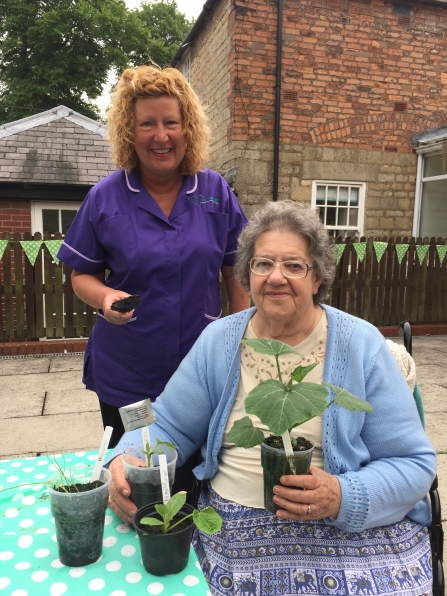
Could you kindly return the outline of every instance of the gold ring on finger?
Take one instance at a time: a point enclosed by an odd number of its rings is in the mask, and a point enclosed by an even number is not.
[[[308,504],[307,513],[307,515],[311,515],[311,506],[312,505]]]

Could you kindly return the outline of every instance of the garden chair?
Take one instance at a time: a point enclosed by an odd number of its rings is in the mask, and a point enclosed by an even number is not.
[[[441,508],[438,490],[438,479],[436,475],[429,492],[429,496],[431,505],[432,517],[431,525],[429,529],[432,555],[433,579],[433,596],[445,596],[445,582],[443,566],[443,531],[441,517]],[[403,339],[406,350],[412,355],[412,335],[411,326],[408,321],[402,321],[398,327],[398,333]],[[422,398],[417,382],[414,391],[414,397],[423,427],[425,428],[425,422]]]

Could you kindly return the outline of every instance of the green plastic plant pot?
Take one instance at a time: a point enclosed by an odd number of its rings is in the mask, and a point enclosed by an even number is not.
[[[274,515],[279,508],[273,501],[273,487],[280,484],[280,478],[284,475],[289,475],[293,474],[290,467],[290,463],[287,458],[284,450],[274,448],[262,443],[261,446],[261,463],[263,468],[264,490],[264,508]],[[307,474],[311,463],[314,443],[308,439],[312,443],[312,447],[305,451],[294,451],[293,460],[297,475]]]
[[[149,531],[150,526],[144,526],[139,523],[142,518],[157,515],[155,507],[156,503],[152,503],[142,507],[135,513],[132,524],[138,534],[143,564],[147,572],[153,575],[162,576],[179,573],[187,566],[188,562],[194,525],[192,518],[190,518],[171,532],[164,534],[160,533],[156,534]],[[178,515],[188,515],[194,511],[193,507],[185,502]]]
[[[130,448],[122,454],[122,459],[125,475],[131,489],[131,494],[130,498],[135,505],[139,508],[150,503],[160,502],[162,499],[162,493],[160,475],[160,470],[158,462],[158,453],[152,456],[152,465],[149,467],[145,465],[145,457],[143,445],[139,445]],[[175,479],[175,475],[177,456],[177,451],[165,445],[160,445],[158,448],[166,455],[167,461],[169,485],[171,490]]]
[[[66,566],[77,567],[88,565],[98,560],[102,553],[105,513],[107,507],[109,487],[111,479],[111,471],[102,467],[99,480],[103,485],[85,492],[71,493],[61,492],[50,487],[48,488],[51,510],[54,517],[59,556],[61,562]],[[94,466],[84,466],[77,468],[73,468],[71,473],[66,475],[73,483],[88,484],[92,474]]]

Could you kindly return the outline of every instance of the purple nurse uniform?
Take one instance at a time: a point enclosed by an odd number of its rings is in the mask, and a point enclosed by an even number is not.
[[[129,323],[121,326],[109,323],[100,309],[86,349],[83,380],[87,388],[96,392],[101,401],[118,407],[148,398],[155,399],[163,390],[167,382],[204,328],[222,315],[219,272],[223,265],[233,266],[238,237],[247,220],[236,198],[223,178],[215,172],[206,169],[195,176],[186,176],[171,213],[168,218],[143,186],[137,169],[128,174],[120,170],[108,176],[90,190],[73,222],[57,255],[60,260],[79,272],[93,274],[110,271],[105,282],[107,286],[132,294],[141,294],[141,301]]]

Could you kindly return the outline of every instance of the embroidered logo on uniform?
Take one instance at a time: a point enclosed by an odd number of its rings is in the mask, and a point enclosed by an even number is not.
[[[206,203],[211,202],[215,203],[217,206],[219,203],[219,199],[212,197],[204,198],[203,195],[195,195],[188,198],[191,204],[195,206],[199,206]]]

